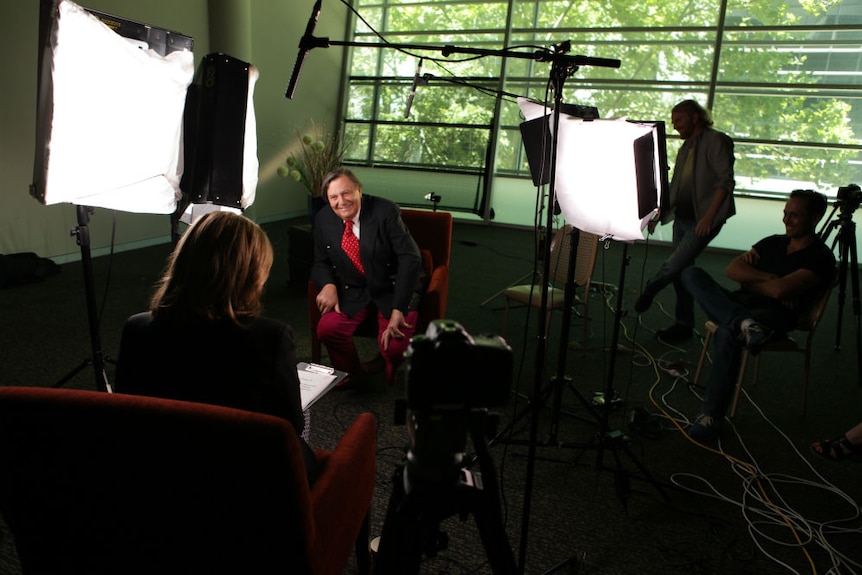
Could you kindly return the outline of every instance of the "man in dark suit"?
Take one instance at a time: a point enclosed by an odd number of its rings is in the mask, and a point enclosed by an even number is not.
[[[378,325],[378,342],[385,365],[387,382],[395,382],[395,372],[414,332],[418,319],[418,306],[422,295],[420,251],[401,218],[398,206],[389,200],[363,195],[361,183],[351,171],[342,168],[331,173],[324,180],[322,191],[332,210],[322,209],[314,221],[314,261],[310,277],[320,290],[316,302],[322,316],[317,329],[319,339],[326,345],[333,367],[349,373],[354,381],[372,370],[368,364],[361,364],[353,340],[355,331],[371,313],[376,313]]]

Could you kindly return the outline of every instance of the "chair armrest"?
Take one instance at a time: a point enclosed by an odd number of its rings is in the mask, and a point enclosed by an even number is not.
[[[321,315],[316,303],[316,298],[320,291],[312,280],[309,280],[307,288],[308,308],[308,313],[309,325],[312,329],[312,333],[316,333],[316,329],[320,319]]]
[[[309,279],[307,289],[308,298],[307,309],[311,340],[311,361],[317,363],[321,362],[321,344],[317,336],[317,327],[321,317],[319,309],[316,302],[316,298],[320,291],[312,280]]]
[[[432,273],[430,281],[421,306],[422,310],[421,317],[422,323],[426,325],[436,319],[443,319],[445,316],[447,304],[449,281],[449,269],[448,265],[442,265],[435,268]]]
[[[315,532],[310,556],[315,564],[314,573],[323,573],[332,571],[326,565],[345,565],[371,505],[376,475],[376,419],[371,413],[364,413],[359,415],[344,434],[332,452],[317,452],[321,470],[311,490],[311,504],[315,525]]]

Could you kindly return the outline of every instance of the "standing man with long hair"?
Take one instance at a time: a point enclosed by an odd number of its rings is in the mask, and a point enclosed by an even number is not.
[[[646,284],[634,307],[635,311],[640,314],[648,310],[657,294],[668,285],[673,283],[676,296],[675,324],[656,333],[667,342],[676,342],[692,337],[694,321],[694,300],[681,285],[679,279],[682,270],[694,264],[696,258],[717,235],[728,218],[735,214],[733,191],[735,186],[733,142],[729,136],[712,128],[713,123],[709,113],[694,100],[684,100],[673,108],[671,118],[673,126],[683,141],[676,158],[667,205],[662,207],[660,221],[663,225],[673,221],[673,251],[656,273]],[[655,220],[649,224],[649,233],[653,234],[656,224]]]

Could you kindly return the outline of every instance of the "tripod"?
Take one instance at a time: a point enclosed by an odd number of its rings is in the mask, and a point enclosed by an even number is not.
[[[105,365],[109,360],[103,355],[100,342],[98,312],[96,306],[95,292],[91,254],[91,247],[88,223],[93,208],[86,206],[76,205],[78,224],[71,232],[80,248],[85,284],[85,291],[92,356],[86,359],[69,373],[52,386],[55,387],[62,387],[79,373],[91,365],[94,371],[96,390],[101,391],[112,391],[105,372]]]
[[[860,334],[860,298],[856,238],[856,225],[852,218],[853,211],[858,207],[859,203],[857,198],[855,201],[839,200],[835,205],[829,217],[831,221],[822,228],[819,235],[824,244],[833,230],[838,229],[837,234],[830,247],[833,251],[837,243],[839,249],[838,254],[838,311],[835,346],[836,351],[841,349],[841,338],[843,311],[846,295],[846,285],[849,271],[851,279],[853,312],[855,319],[854,325],[856,338],[856,354],[859,385],[862,385],[862,334]],[[840,207],[840,212],[837,219],[831,220],[835,213]],[[855,189],[858,194],[859,189],[857,185]],[[848,271],[848,259],[850,266]]]
[[[418,573],[422,553],[433,557],[438,550],[445,548],[447,541],[439,529],[439,522],[457,514],[464,520],[468,514],[473,514],[489,562],[495,575],[515,575],[518,571],[504,528],[498,497],[498,485],[496,473],[484,432],[487,410],[474,408],[468,414],[470,435],[480,463],[480,473],[471,472],[464,468],[451,468],[455,475],[435,469],[425,470],[411,464],[411,460],[416,461],[408,451],[407,466],[397,466],[393,478],[393,490],[388,505],[380,540],[380,550],[375,562],[374,575],[409,575]]]

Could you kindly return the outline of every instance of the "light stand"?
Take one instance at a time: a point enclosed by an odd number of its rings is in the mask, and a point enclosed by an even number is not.
[[[615,395],[613,388],[613,368],[618,340],[626,255],[624,254],[618,291],[618,300],[611,354],[611,364],[604,394],[605,404],[600,414],[572,387],[565,375],[569,323],[574,292],[573,276],[577,252],[578,232],[574,232],[571,260],[566,286],[563,323],[557,365],[557,372],[549,387],[554,390],[551,434],[550,441],[563,447],[595,447],[594,445],[562,444],[557,443],[557,434],[563,384],[567,384],[581,402],[595,418],[598,424],[597,469],[603,469],[603,457],[606,449],[611,449],[617,464],[616,474],[618,491],[626,485],[620,485],[627,477],[622,470],[618,450],[624,450],[667,501],[668,496],[626,446],[618,432],[611,433],[609,429],[610,398]],[[522,533],[527,533],[530,511],[532,485],[536,456],[539,417],[543,404],[538,399],[543,396],[542,383],[545,350],[546,314],[543,310],[539,315],[537,357],[535,367],[527,478],[525,493]],[[551,134],[551,162],[548,205],[554,205],[557,187],[557,159],[560,147],[560,115],[563,86],[566,78],[576,71],[577,67],[555,61],[551,73],[551,81],[554,92],[553,128]],[[541,309],[546,311],[548,303],[548,283],[543,281]],[[570,558],[545,573],[551,573],[573,564],[575,558]],[[553,211],[548,209],[546,227],[549,238],[553,225]],[[550,257],[546,257],[542,277],[549,277]],[[525,553],[523,537],[521,553]]]
[[[666,502],[669,502],[669,496],[659,483],[654,479],[640,460],[631,452],[626,443],[622,432],[610,430],[609,419],[612,399],[615,395],[614,384],[614,373],[619,340],[619,336],[622,314],[623,294],[625,282],[625,271],[629,261],[627,253],[628,244],[623,242],[623,252],[621,262],[619,283],[614,318],[614,325],[612,333],[610,355],[606,386],[603,393],[604,403],[599,422],[599,429],[597,433],[597,450],[596,469],[605,469],[603,462],[605,451],[610,448],[616,462],[615,477],[615,483],[617,494],[624,503],[628,490],[628,475],[622,467],[618,451],[623,451],[642,473],[648,482],[653,485]]]
[[[852,213],[859,207],[862,194],[858,185],[852,184],[839,189],[839,201],[835,203],[833,210],[824,226],[819,233],[821,240],[825,243],[833,230],[838,229],[837,234],[830,247],[833,251],[837,242],[839,250],[838,267],[838,313],[836,331],[835,350],[841,350],[841,339],[843,312],[846,295],[846,287],[848,272],[851,278],[853,313],[855,318],[854,325],[856,340],[856,350],[858,381],[862,386],[862,330],[860,330],[860,297],[856,237],[856,225],[852,218]],[[840,211],[837,219],[831,219],[840,207]]]
[[[567,221],[575,228],[607,238],[625,241],[642,240],[643,225],[656,213],[660,191],[667,188],[667,165],[662,122],[629,122],[614,120],[577,121],[572,118],[561,124],[559,115],[560,101],[556,98],[554,108],[554,120],[548,160],[554,164],[550,172],[555,179],[551,185],[551,202],[558,202]],[[560,397],[564,385],[570,385],[565,376],[568,319],[564,318],[557,375],[550,385],[555,394],[551,425],[551,441],[558,446],[597,449],[596,469],[604,469],[603,460],[606,450],[612,450],[616,463],[615,475],[618,494],[623,498],[628,488],[628,475],[621,467],[620,450],[627,453],[666,501],[669,496],[650,476],[646,469],[626,447],[622,433],[609,430],[610,405],[615,395],[613,387],[613,369],[618,345],[625,269],[628,254],[624,254],[622,265],[609,374],[602,397],[604,405],[596,409],[573,388],[573,392],[593,416],[599,431],[589,444],[565,444],[556,440],[556,427],[558,422]],[[526,118],[548,115],[542,106],[528,102],[520,102]],[[552,81],[558,96],[565,74],[554,74]],[[534,401],[532,424],[536,427],[540,405]],[[541,366],[537,366],[534,383],[539,389],[541,378]],[[558,158],[578,159],[559,166],[555,165]],[[567,284],[567,297],[572,297],[573,283],[570,278]],[[536,444],[535,435],[531,435],[531,460]],[[571,298],[564,304],[564,312],[571,312]],[[631,192],[637,190],[637,202],[631,201]]]
[[[94,211],[92,207],[76,205],[78,224],[71,232],[80,248],[85,285],[85,293],[88,315],[88,323],[90,336],[92,357],[86,359],[78,366],[56,383],[53,387],[60,387],[64,385],[85,368],[92,366],[94,371],[96,390],[101,391],[112,391],[105,372],[105,363],[112,361],[103,355],[99,333],[99,320],[96,306],[95,289],[94,285],[89,228],[89,215]]]

